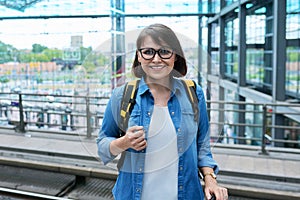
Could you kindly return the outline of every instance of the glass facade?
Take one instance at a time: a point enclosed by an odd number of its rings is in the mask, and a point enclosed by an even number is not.
[[[267,126],[265,131],[266,137],[281,139],[293,138],[293,140],[300,140],[299,125],[300,127],[300,119],[284,113],[290,112],[288,108],[284,111],[277,114],[278,110],[276,107],[266,108],[256,105],[256,102],[299,102],[300,78],[300,56],[299,52],[300,46],[300,2],[297,0],[290,0],[282,1],[278,0],[270,1],[261,1],[241,3],[237,1],[225,0],[223,6],[220,10],[221,15],[212,19],[207,20],[208,33],[210,38],[207,49],[211,58],[211,64],[208,70],[209,74],[208,85],[211,85],[211,91],[218,95],[211,94],[212,100],[225,100],[225,102],[240,101],[244,101],[247,105],[225,105],[227,108],[223,114],[219,114],[218,121],[225,126],[220,128],[224,130],[230,127],[236,135],[254,138],[262,138],[263,127],[257,126],[265,119]],[[247,111],[243,114],[227,110],[242,110]],[[250,144],[259,144],[255,140],[251,140]],[[285,12],[282,12],[281,6],[286,6]],[[240,128],[239,124],[244,124],[246,128]],[[266,111],[266,119],[261,116]],[[290,125],[299,128],[293,129],[289,128]],[[217,89],[214,84],[220,84]],[[242,21],[239,21],[245,19],[245,26]],[[297,109],[293,112],[298,113]],[[274,128],[279,126],[283,128]]]
[[[299,99],[300,97],[300,44],[299,39],[300,41],[300,3],[299,1],[295,1],[289,0],[287,3],[286,29],[287,48],[286,53],[287,53],[286,70],[286,90],[288,95],[295,97]]]
[[[239,39],[238,38],[239,33],[238,24],[238,19],[233,19],[235,20],[230,20],[226,22],[225,27],[225,63],[224,61],[225,69],[225,73],[226,77],[235,79],[236,81],[238,74],[238,56],[237,47]]]

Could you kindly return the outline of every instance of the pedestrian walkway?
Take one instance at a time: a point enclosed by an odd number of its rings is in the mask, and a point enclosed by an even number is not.
[[[224,185],[233,188],[243,185],[256,190],[256,191],[270,189],[273,194],[277,190],[281,190],[285,191],[291,195],[300,195],[300,150],[294,150],[288,153],[283,149],[267,147],[268,154],[260,154],[259,147],[253,146],[226,145],[222,144],[212,144],[212,150],[215,160],[219,163],[220,169],[219,182]],[[97,148],[95,138],[89,139],[84,136],[72,135],[61,135],[52,133],[51,138],[49,134],[36,132],[16,133],[12,130],[0,129],[0,150],[5,149],[14,149],[14,151],[19,151],[26,152],[35,151],[50,155],[55,154],[77,156],[84,158],[88,158],[91,160],[98,161],[100,167],[104,167],[97,155]]]

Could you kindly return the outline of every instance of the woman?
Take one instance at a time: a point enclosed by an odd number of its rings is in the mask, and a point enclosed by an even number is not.
[[[107,106],[97,141],[98,147],[98,154],[105,165],[121,153],[125,153],[124,161],[120,169],[118,178],[113,190],[115,200],[127,200],[137,199],[150,200],[184,199],[189,200],[204,199],[204,192],[206,198],[210,199],[213,195],[219,200],[227,199],[227,189],[218,186],[214,173],[218,173],[218,167],[211,155],[208,130],[209,124],[206,109],[206,104],[201,86],[197,85],[196,93],[198,98],[199,114],[199,120],[195,122],[193,111],[183,84],[179,77],[185,76],[187,72],[187,67],[182,48],[174,32],[166,26],[161,24],[153,24],[143,29],[137,39],[136,43],[137,49],[132,69],[133,73],[137,78],[141,78],[136,97],[136,102],[129,119],[125,136],[119,137],[118,119],[120,114],[120,104],[125,87],[120,87],[115,89]],[[204,176],[205,187],[203,191],[198,174],[198,168]]]

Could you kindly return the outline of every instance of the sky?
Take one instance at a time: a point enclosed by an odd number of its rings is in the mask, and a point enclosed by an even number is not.
[[[112,22],[110,17],[105,18],[67,18],[45,19],[8,19],[0,20],[0,41],[10,44],[19,49],[31,49],[32,45],[36,43],[52,48],[57,48],[61,49],[70,47],[71,40],[71,36],[79,35],[83,36],[83,46],[96,48],[104,42],[110,39],[111,35],[111,31]],[[79,14],[83,15],[90,14],[110,14],[109,0],[100,1],[96,0],[87,0],[83,1],[77,0],[41,0],[29,7],[24,11],[20,11],[0,6],[0,17],[28,16],[51,15],[70,15]],[[197,40],[198,22],[197,17],[167,17],[145,18],[131,18],[125,18],[125,32],[139,29],[152,23],[163,23],[171,27],[174,31],[184,35],[190,38],[196,42]],[[196,0],[181,1],[177,0],[167,1],[162,2],[157,0],[153,0],[151,6],[144,1],[140,0],[125,0],[126,4],[125,8],[127,13],[155,13],[166,12],[170,13],[191,12],[195,12],[195,4]]]
[[[67,19],[44,19],[38,20],[34,19],[14,20],[4,20],[0,21],[0,41],[10,44],[19,49],[29,48],[30,49],[34,43],[42,44],[50,48],[69,48],[71,41],[71,36],[79,35],[83,36],[83,46],[96,48],[99,45],[111,37],[111,18],[91,19],[92,18],[76,19]],[[155,19],[151,18],[147,19],[143,18],[132,19],[126,19],[125,22],[126,25],[125,32],[139,29],[149,24],[157,22],[164,23],[172,28],[174,31],[187,36],[197,42],[197,19],[189,17],[189,19],[170,20],[170,18],[159,18]]]

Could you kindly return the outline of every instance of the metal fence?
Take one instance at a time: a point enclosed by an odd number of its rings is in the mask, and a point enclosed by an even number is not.
[[[256,145],[260,145],[262,153],[267,153],[265,149],[267,145],[285,147],[300,148],[300,129],[299,125],[300,117],[300,105],[291,103],[273,104],[246,102],[208,101],[207,103],[210,120],[210,129],[212,142],[237,145],[241,144]],[[0,126],[4,128],[13,128],[19,132],[34,131],[43,129],[56,132],[86,135],[86,137],[93,137],[97,136],[108,100],[108,97],[90,96],[89,95],[83,96],[29,94],[21,93],[0,93]]]

